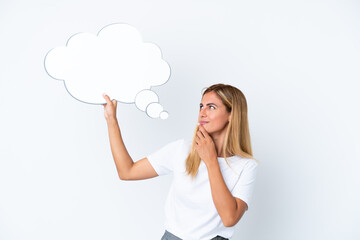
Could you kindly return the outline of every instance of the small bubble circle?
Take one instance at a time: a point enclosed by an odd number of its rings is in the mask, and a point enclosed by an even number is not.
[[[168,112],[166,111],[162,111],[160,114],[160,118],[164,120],[168,118],[169,116]]]

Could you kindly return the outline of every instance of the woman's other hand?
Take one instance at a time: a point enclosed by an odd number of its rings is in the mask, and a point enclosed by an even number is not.
[[[104,107],[104,116],[107,121],[111,120],[112,119],[116,119],[116,114],[117,102],[118,101],[114,100],[111,101],[108,95],[104,94],[103,95],[103,96],[107,103],[106,104],[102,104]]]
[[[195,148],[199,155],[202,161],[208,166],[216,161],[217,164],[217,152],[214,141],[213,140],[211,136],[210,136],[202,125],[199,125],[195,141],[196,143]]]

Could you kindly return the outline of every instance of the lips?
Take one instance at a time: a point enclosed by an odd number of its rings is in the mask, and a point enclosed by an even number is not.
[[[205,121],[200,121],[200,124],[203,125],[209,123]]]

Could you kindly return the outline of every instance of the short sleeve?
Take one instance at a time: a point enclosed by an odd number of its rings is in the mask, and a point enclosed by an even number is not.
[[[244,167],[243,171],[242,171],[238,180],[232,191],[232,195],[235,197],[240,199],[247,203],[248,207],[248,209],[251,201],[251,200],[255,182],[256,177],[257,173],[258,164],[255,160],[251,159],[249,159],[249,160]]]
[[[181,149],[182,145],[184,141],[185,140],[181,139],[167,144],[155,152],[151,154],[148,155],[147,158],[150,163],[156,172],[159,176],[169,174],[173,172],[173,168],[174,154]]]

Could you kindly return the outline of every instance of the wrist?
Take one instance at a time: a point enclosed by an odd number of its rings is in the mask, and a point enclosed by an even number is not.
[[[218,157],[214,157],[210,159],[211,160],[206,162],[206,166],[208,170],[209,171],[214,169],[219,168],[219,164],[217,158]]]
[[[117,122],[117,118],[115,117],[111,117],[107,119],[106,118],[107,124],[116,124]]]

